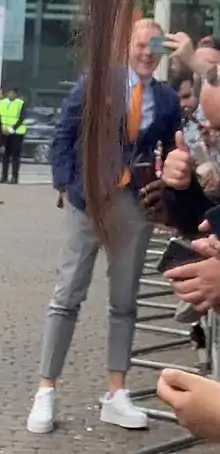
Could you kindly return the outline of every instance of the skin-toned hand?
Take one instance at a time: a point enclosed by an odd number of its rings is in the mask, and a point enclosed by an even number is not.
[[[212,65],[207,62],[197,55],[194,48],[193,43],[190,37],[186,33],[182,32],[179,32],[175,34],[165,34],[169,41],[164,41],[164,45],[173,51],[170,58],[175,58],[180,61],[188,67],[191,71],[200,75],[205,75],[208,70]]]
[[[220,441],[220,407],[219,403],[220,399],[220,384],[214,381],[195,375],[190,374],[177,370],[167,370],[169,369],[163,371],[158,382],[157,389],[158,396],[166,403],[172,407],[179,421],[180,425],[186,428],[197,437],[202,438],[206,438],[211,441],[218,442]]]
[[[193,164],[192,160],[190,156],[189,150],[185,142],[183,134],[180,130],[175,134],[176,149],[168,153],[167,157],[165,161],[163,170],[163,174],[162,178],[166,186],[174,188],[174,189],[183,190],[188,188],[191,182]]]
[[[185,33],[183,32],[179,32],[175,34],[166,34],[165,37],[169,39],[163,43],[164,45],[172,50],[173,50],[172,57],[174,57],[182,61],[184,64],[188,65],[189,61],[193,58],[195,54],[195,50],[191,38]]]
[[[211,234],[208,238],[203,238],[196,240],[192,242],[192,245],[195,250],[203,255],[211,257],[214,257],[220,260],[220,242],[219,238],[215,235]],[[205,233],[209,232],[211,229],[208,221],[206,220],[200,224],[199,229],[200,232]]]
[[[210,258],[205,258],[202,261],[181,266],[168,271],[164,275],[167,279],[171,279],[173,288],[179,299],[186,302],[194,304],[197,311],[202,314],[207,312],[210,308],[217,309],[219,308],[220,294],[220,261],[212,257]]]

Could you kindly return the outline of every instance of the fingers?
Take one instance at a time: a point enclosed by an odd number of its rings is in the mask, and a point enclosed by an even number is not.
[[[205,238],[197,240],[192,241],[192,247],[199,253],[203,255],[208,258],[210,257],[214,257],[220,260],[220,242],[216,235],[211,235],[207,238]]]
[[[199,231],[201,232],[205,232],[205,233],[210,231],[210,225],[208,221],[206,220],[202,222],[199,226]]]
[[[200,263],[191,263],[193,264],[182,265],[184,266],[174,268],[164,273],[164,277],[168,279],[177,280],[183,280],[192,278],[196,277],[198,273],[198,269],[197,268],[199,264]]]
[[[192,160],[188,151],[188,148],[185,143],[182,133],[179,130],[175,137],[176,143],[177,148],[169,153],[166,159],[164,164],[163,175],[162,177],[164,182],[167,186],[172,187],[178,189],[184,189],[188,187],[190,183],[191,179],[192,165]]]
[[[197,310],[198,305],[202,303],[204,299],[204,297],[199,290],[195,290],[193,291],[188,293],[184,293],[175,291],[176,294],[179,299],[180,300],[187,303],[189,302],[194,305],[196,310]]]
[[[179,396],[181,393],[181,391],[179,391],[169,385],[164,378],[162,373],[158,381],[157,386],[157,394],[162,401],[174,408],[176,407],[176,404],[179,398]]]
[[[209,238],[203,238],[196,240],[192,241],[191,246],[192,244],[193,249],[197,251],[199,254],[203,255],[208,258],[214,256],[215,256],[215,252],[211,246],[210,243]]]
[[[162,199],[163,195],[163,182],[160,180],[156,180],[140,190],[139,193],[141,199],[145,206],[149,206],[154,204]]]
[[[200,281],[200,279],[196,277],[196,278],[178,281],[173,281],[172,285],[176,293],[181,294],[188,294],[194,292],[194,291],[199,289]],[[190,302],[192,301],[190,300],[189,300]]]
[[[160,179],[158,179],[148,184],[144,187],[140,189],[140,194],[144,194],[149,193],[156,190],[162,189],[163,185],[163,181]]]
[[[186,144],[183,133],[181,131],[177,131],[175,135],[175,138],[176,148],[182,150],[182,151],[186,151],[188,154],[189,150],[189,149],[187,145]]]
[[[209,236],[209,243],[211,248],[215,250],[217,255],[220,255],[220,241],[217,236],[212,234],[212,235]]]
[[[203,302],[195,306],[196,311],[200,314],[202,315],[207,313],[209,309],[211,309],[213,307],[211,303],[208,301],[203,301]]]
[[[161,374],[161,376],[166,383],[170,386],[178,390],[183,391],[190,391],[192,387],[192,383],[193,385],[195,382],[195,378],[194,380],[195,375],[191,374],[175,369],[164,369]]]

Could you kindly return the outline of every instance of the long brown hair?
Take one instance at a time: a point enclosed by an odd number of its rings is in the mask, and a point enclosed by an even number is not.
[[[119,132],[124,123],[126,108],[126,77],[122,67],[127,67],[129,42],[131,34],[134,0],[88,0],[87,4],[89,13],[89,27],[86,34],[88,38],[86,44],[88,52],[87,69],[88,73],[87,88],[87,96],[83,136],[84,146],[84,181],[87,209],[102,240],[108,244],[109,234],[105,221],[107,212],[113,205],[118,192],[117,185],[122,169],[122,141]]]

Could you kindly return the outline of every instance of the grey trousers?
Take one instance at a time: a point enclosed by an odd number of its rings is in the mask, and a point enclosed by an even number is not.
[[[55,379],[61,374],[65,359],[73,334],[81,302],[86,300],[88,289],[91,281],[94,265],[100,245],[86,214],[67,203],[65,210],[64,230],[62,234],[63,242],[57,282],[47,315],[43,339],[40,375],[44,378]],[[142,212],[130,193],[125,192],[121,194],[115,208],[120,215],[123,223],[123,233],[127,235],[126,244],[118,253],[114,252],[108,258],[109,268],[108,272],[110,292],[110,304],[108,350],[108,371],[116,371],[125,372],[129,369],[134,327],[136,316],[136,300],[139,284],[139,280],[145,259],[146,251],[152,232],[152,225],[147,222]]]

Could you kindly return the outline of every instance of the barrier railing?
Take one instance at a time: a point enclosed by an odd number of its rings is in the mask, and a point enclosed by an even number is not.
[[[152,238],[147,254],[143,275],[140,280],[140,291],[137,301],[138,308],[143,309],[151,309],[151,315],[141,316],[137,318],[136,329],[145,332],[158,333],[164,336],[169,336],[169,339],[157,344],[133,349],[131,361],[132,366],[156,370],[161,370],[165,368],[174,368],[197,374],[201,374],[201,367],[190,367],[180,364],[176,364],[159,361],[155,361],[141,358],[141,355],[147,355],[154,352],[161,352],[184,346],[190,345],[191,341],[191,334],[190,330],[184,329],[177,329],[166,326],[160,326],[148,323],[151,321],[172,319],[174,315],[177,305],[172,302],[170,304],[163,301],[162,303],[157,301],[157,297],[172,297],[173,293],[170,283],[163,280],[156,272],[156,265],[158,260],[167,244],[167,239],[158,234]],[[220,317],[213,313],[208,316],[207,331],[208,335],[206,360],[207,364],[202,370],[208,371],[208,364],[211,360],[210,355],[214,356],[214,378],[220,378],[220,364],[218,350],[218,342],[220,331]],[[192,447],[195,444],[202,443],[193,436],[187,434],[186,436],[145,448],[134,454],[157,454],[175,452]],[[140,408],[147,413],[149,418],[178,424],[176,416],[172,412],[150,408]],[[138,391],[130,393],[134,402],[156,396],[156,387]],[[152,308],[156,311],[152,315]],[[216,335],[213,342],[213,333]],[[147,286],[147,291],[144,290]]]

